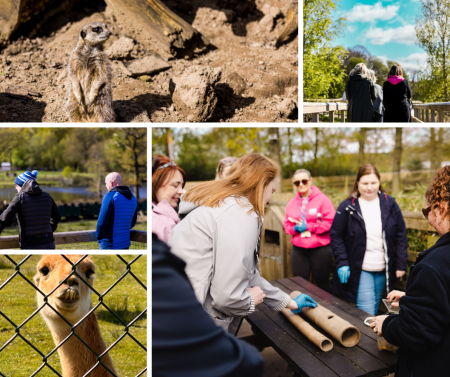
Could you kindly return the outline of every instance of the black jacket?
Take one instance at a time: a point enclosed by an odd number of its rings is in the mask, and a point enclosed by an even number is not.
[[[411,122],[411,113],[409,100],[412,96],[410,86],[408,81],[405,78],[403,81],[395,85],[387,81],[383,85],[384,104],[385,108],[384,122]]]
[[[45,244],[54,241],[53,233],[57,228],[57,224],[62,220],[56,204],[50,195],[42,191],[37,182],[28,179],[24,184],[20,192],[17,193],[7,208],[0,216],[0,233],[12,220],[17,213],[19,232],[19,243],[20,247],[27,247]]]
[[[450,375],[450,236],[450,232],[439,239],[434,246],[418,255],[415,265],[411,267],[406,287],[406,295],[401,298],[399,303],[401,309],[398,315],[389,316],[383,323],[382,332],[385,339],[390,343],[400,347],[397,365],[396,377],[425,376],[441,377]]]
[[[263,359],[255,348],[225,332],[221,327],[217,327],[196,298],[192,287],[184,270],[186,263],[171,253],[167,245],[161,241],[153,233],[152,238],[152,376],[157,377],[257,377],[262,376],[263,368]]]
[[[333,278],[333,289],[347,301],[355,303],[367,241],[366,229],[358,199],[345,199],[338,208],[330,230],[331,246],[335,258]],[[384,193],[379,192],[382,226],[383,234],[388,257],[387,270],[388,277],[387,286],[388,291],[392,291],[396,280],[395,270],[406,271],[407,259],[407,239],[405,223],[400,208],[393,198]],[[343,266],[350,266],[350,277],[346,284],[341,284],[336,270]]]
[[[356,74],[347,81],[345,90],[348,103],[348,122],[373,122],[374,109],[373,108],[373,102],[377,97],[376,91],[373,82],[361,74]]]

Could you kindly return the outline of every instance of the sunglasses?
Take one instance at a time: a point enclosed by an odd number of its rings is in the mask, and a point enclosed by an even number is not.
[[[431,204],[430,206],[426,208],[422,208],[422,212],[425,218],[428,219],[428,216],[432,208]]]
[[[309,180],[305,179],[304,179],[300,181],[295,181],[294,184],[297,188],[300,184],[301,182],[302,184],[302,185],[306,186],[308,184]]]
[[[237,158],[225,158],[220,160],[220,164],[233,164],[236,160],[237,162]]]

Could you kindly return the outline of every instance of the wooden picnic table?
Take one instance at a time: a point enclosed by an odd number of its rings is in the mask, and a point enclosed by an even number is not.
[[[261,349],[267,346],[273,347],[276,351],[288,364],[285,377],[305,376],[312,377],[344,376],[348,377],[365,376],[385,376],[395,371],[398,356],[390,351],[378,351],[377,336],[370,327],[366,326],[363,322],[370,314],[357,308],[319,288],[301,277],[291,277],[270,282],[288,294],[293,291],[299,291],[308,295],[321,305],[360,329],[361,335],[360,341],[356,346],[349,348],[344,347],[323,330],[316,328],[333,341],[334,346],[332,350],[324,353],[296,329],[282,313],[273,311],[265,304],[258,305],[254,313],[246,317],[256,335],[250,337],[249,341]]]

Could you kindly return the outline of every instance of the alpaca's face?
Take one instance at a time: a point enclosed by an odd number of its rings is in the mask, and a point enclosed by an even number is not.
[[[90,289],[78,276],[73,275],[68,278],[72,271],[72,265],[59,255],[44,255],[37,265],[38,274],[34,277],[36,286],[47,295],[60,283],[63,282],[48,298],[48,303],[71,323],[74,324],[87,314],[91,307]],[[95,266],[89,258],[85,258],[76,268],[77,273],[88,283],[92,286],[94,281]],[[63,320],[47,305],[40,311],[44,318],[49,321],[56,320]],[[44,303],[44,297],[41,293],[37,292],[38,307],[41,307]],[[66,255],[73,264],[82,258],[78,255]]]

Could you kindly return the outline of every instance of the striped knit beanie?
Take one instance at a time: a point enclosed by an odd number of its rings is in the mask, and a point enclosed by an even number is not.
[[[22,187],[23,185],[26,181],[31,179],[31,180],[35,181],[38,174],[38,171],[34,170],[32,172],[26,171],[18,176],[15,180],[14,183]]]

